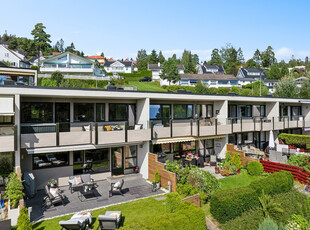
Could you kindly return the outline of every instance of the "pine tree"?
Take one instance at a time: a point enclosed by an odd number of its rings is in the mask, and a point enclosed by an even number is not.
[[[150,61],[149,59],[150,63],[148,64],[156,64],[160,61],[159,60],[156,50],[153,49],[150,56]]]
[[[162,65],[165,61],[165,58],[162,53],[162,51],[160,51],[158,56],[158,60]]]

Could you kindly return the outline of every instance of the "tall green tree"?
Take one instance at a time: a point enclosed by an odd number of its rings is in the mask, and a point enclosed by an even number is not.
[[[222,65],[223,63],[221,56],[218,49],[214,48],[216,49],[213,49],[211,55],[211,60],[207,63],[210,65]]]
[[[149,60],[149,64],[156,64],[160,61],[159,60],[156,50],[153,49],[150,56]]]
[[[75,49],[75,46],[73,42],[71,42],[70,46],[66,47],[65,51],[73,52],[77,51]]]
[[[261,54],[259,50],[257,48],[256,51],[254,53],[253,58],[252,58],[254,62],[255,62],[257,67],[260,67],[261,63]]]
[[[57,40],[55,47],[57,47],[58,51],[59,52],[63,53],[64,51],[64,40],[61,38],[58,42]]]
[[[14,50],[16,50],[18,46],[18,42],[16,38],[16,36],[12,36],[9,41],[8,44],[8,48]]]
[[[275,90],[274,96],[277,97],[297,98],[299,97],[299,89],[297,86],[297,84],[294,78],[290,77],[283,77],[280,82],[276,85]]]
[[[301,98],[310,99],[310,80],[308,77],[307,79],[303,81],[300,89],[300,96]]]
[[[138,50],[137,56],[136,59],[137,63],[136,65],[139,70],[147,70],[147,63],[148,65],[147,58],[147,54],[145,49],[140,49],[142,50]]]
[[[38,51],[42,51],[43,53],[47,53],[51,47],[50,42],[51,44],[50,36],[51,38],[51,35],[46,33],[45,31],[46,27],[42,24],[44,23],[37,23],[31,33],[33,36],[36,47],[36,48]]]
[[[245,61],[242,49],[239,47],[237,51],[237,59],[240,64],[243,64]]]
[[[104,57],[104,52],[101,52],[100,56]]]
[[[249,59],[246,63],[246,67],[249,68],[258,68],[259,67],[255,61],[251,58],[252,59]]]
[[[261,55],[262,65],[264,67],[268,67],[272,65],[272,64],[276,62],[275,54],[272,47],[270,46],[268,46],[266,50],[264,52],[263,51]]]
[[[158,56],[158,60],[162,65],[165,61],[165,58],[162,53],[162,51],[160,51]]]
[[[162,68],[162,72],[160,75],[161,78],[165,80],[168,80],[170,86],[171,81],[173,83],[174,83],[180,80],[180,76],[178,72],[177,63],[176,59],[170,58],[168,60],[163,63]]]
[[[230,44],[226,44],[226,46],[221,48],[220,52],[221,56],[222,59],[224,63],[224,67],[226,71],[227,72],[231,74],[235,74],[236,72],[236,67],[239,63],[238,58],[238,53],[236,49]]]
[[[196,71],[195,68],[196,68],[196,64],[191,53],[191,51],[184,50],[183,54],[182,55],[181,64],[183,64],[185,69],[184,73],[191,73]]]

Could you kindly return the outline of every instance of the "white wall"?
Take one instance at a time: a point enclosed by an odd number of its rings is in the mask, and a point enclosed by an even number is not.
[[[217,117],[219,122],[222,124],[226,124],[226,120],[228,116],[228,101],[226,100],[224,101],[214,101],[214,110],[213,108],[214,116],[216,116]],[[218,109],[219,111],[219,112],[217,115],[216,112]]]
[[[143,145],[138,145],[138,165],[140,169],[140,173],[142,174],[143,178],[147,179],[148,177],[148,154],[150,150],[149,149],[149,141],[145,142],[143,142]]]
[[[19,65],[20,59],[14,55],[14,54],[4,47],[5,46],[0,45],[0,61],[10,62],[12,67],[19,67]],[[15,63],[15,65],[14,65],[11,63]]]
[[[136,119],[138,124],[143,124],[143,127],[144,129],[148,127],[149,126],[148,121],[149,123],[149,111],[150,99],[148,98],[144,98],[146,99],[141,99],[137,100],[137,110]]]
[[[214,146],[215,154],[216,154],[218,158],[223,159],[225,158],[226,152],[226,145],[228,142],[228,135],[225,135],[225,138],[215,139],[214,142]]]

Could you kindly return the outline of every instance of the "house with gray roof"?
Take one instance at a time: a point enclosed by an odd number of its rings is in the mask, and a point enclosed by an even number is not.
[[[202,65],[198,64],[196,67],[197,73],[200,74],[225,74],[225,71],[223,66],[221,65]]]
[[[111,60],[104,62],[104,68],[107,73],[133,73],[133,69],[134,69],[132,61],[109,61]]]
[[[177,84],[184,86],[194,86],[199,82],[203,83],[209,87],[217,88],[222,87],[227,87],[238,86],[238,80],[235,76],[231,75],[217,74],[218,75],[212,74],[181,74],[180,76],[180,80]]]
[[[240,67],[238,71],[237,76],[240,85],[244,85],[260,80],[264,81],[267,77],[267,76],[263,69],[259,68],[246,68]]]
[[[0,43],[0,61],[9,63],[10,67],[25,68],[30,68],[30,64],[26,58],[24,53],[19,51],[15,51],[10,49],[5,45],[1,45]]]
[[[162,64],[160,63],[156,64],[148,64],[148,70],[152,71],[152,79],[155,80],[160,80],[160,75],[162,72]],[[185,71],[184,65],[180,64],[178,65],[177,66],[179,75],[180,74],[184,74],[184,69]]]

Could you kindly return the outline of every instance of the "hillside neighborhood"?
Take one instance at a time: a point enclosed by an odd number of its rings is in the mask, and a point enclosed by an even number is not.
[[[301,3],[265,1],[242,3],[238,1],[199,1],[195,3],[188,1],[128,2],[98,1],[56,1],[43,5],[13,0],[1,3],[3,10],[0,17],[0,60],[0,230],[101,230],[106,229],[145,230],[310,230],[310,70],[307,26],[310,20],[306,17],[310,3]],[[287,31],[295,29],[293,35]],[[302,32],[298,37],[296,31]]]

